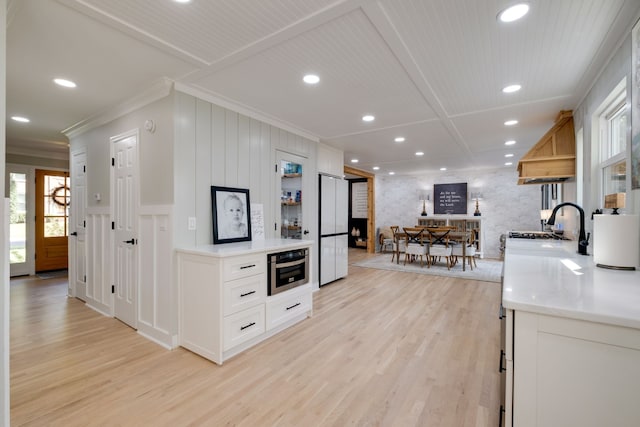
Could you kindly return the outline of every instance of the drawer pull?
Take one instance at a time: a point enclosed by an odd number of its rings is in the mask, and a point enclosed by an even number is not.
[[[501,373],[504,371],[506,371],[506,369],[507,368],[503,367],[503,360],[507,357],[505,357],[506,355],[504,351],[505,350],[501,350],[500,356],[499,373]]]
[[[241,266],[240,269],[243,269],[252,268],[256,266],[255,264],[250,264],[252,265]]]
[[[241,294],[240,293],[240,297],[244,297],[255,293],[257,292],[254,290],[249,292]]]
[[[241,331],[246,329],[250,327],[255,325],[256,324],[255,322],[251,322],[250,324],[243,326],[242,325],[240,329]]]
[[[286,307],[286,310],[289,310],[294,308],[302,304],[299,302],[289,307]]]

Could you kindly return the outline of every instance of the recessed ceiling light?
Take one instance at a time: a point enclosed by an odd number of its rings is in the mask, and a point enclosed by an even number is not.
[[[395,175],[395,172],[391,171],[387,174],[391,175]]]
[[[359,160],[354,158],[355,159],[351,159],[351,163],[358,163]]]
[[[446,167],[442,167],[441,166],[440,171],[445,171],[448,169]]]
[[[363,121],[367,122],[371,122],[375,120],[375,117],[372,115],[364,115],[362,118]]]
[[[23,123],[27,123],[30,122],[30,119],[26,118],[27,117],[17,116],[11,116],[12,120]]]
[[[508,158],[512,157],[515,155],[510,153],[509,154],[505,154],[505,157]]]
[[[511,162],[505,162],[505,166],[510,166],[514,163]]]
[[[381,168],[379,166],[375,166],[371,169],[375,170],[379,170]]]
[[[395,142],[400,143],[405,141],[405,138],[403,137],[396,137],[394,140]]]
[[[303,81],[308,84],[312,85],[317,84],[320,80],[319,76],[318,76],[314,74],[308,74],[303,77]]]
[[[52,81],[58,85],[64,87],[70,88],[74,88],[77,86],[75,82],[66,79],[60,78],[56,78]]]
[[[498,14],[498,19],[503,22],[512,22],[517,20],[521,18],[528,13],[529,9],[529,5],[526,3],[520,3],[509,7]]]
[[[510,146],[516,144],[516,141],[514,140],[509,140],[504,143],[505,145]]]
[[[517,84],[515,84],[504,87],[502,90],[503,93],[511,93],[519,91],[521,89],[521,85]]]
[[[509,121],[505,121],[504,124],[506,126],[512,126],[518,124],[518,121],[516,120],[507,120]]]
[[[423,156],[424,154],[424,152],[420,151],[419,151],[414,154],[417,156]]]

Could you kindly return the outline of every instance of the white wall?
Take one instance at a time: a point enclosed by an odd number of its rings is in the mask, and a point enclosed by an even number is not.
[[[272,167],[271,139],[279,136],[278,129],[256,120],[181,92],[176,92],[176,107],[175,164],[176,212],[175,218],[176,246],[186,246],[212,244],[212,220],[210,187],[214,185],[249,189],[250,202],[264,205],[265,223],[273,223],[274,196]],[[196,217],[197,230],[188,230],[188,217]]]
[[[176,92],[175,179],[175,247],[212,244],[212,220],[210,186],[214,185],[249,189],[250,202],[263,205],[266,238],[275,237],[274,226],[276,209],[280,209],[279,196],[276,192],[275,153],[279,150],[305,157],[308,176],[312,178],[312,190],[302,195],[305,202],[312,203],[312,216],[305,220],[305,228],[309,227],[311,239],[317,237],[317,143],[272,125],[181,92]],[[188,230],[188,217],[196,217],[197,230]],[[317,282],[317,269],[313,269],[312,282]],[[317,249],[317,238],[313,252]]]
[[[71,152],[85,148],[87,155],[86,185],[87,189],[87,303],[92,307],[108,315],[113,314],[113,298],[111,292],[113,260],[110,195],[111,179],[111,137],[136,129],[139,136],[138,142],[140,206],[138,242],[140,267],[138,288],[139,306],[137,323],[139,332],[167,347],[172,347],[176,344],[177,324],[177,314],[174,306],[177,301],[172,279],[173,235],[172,229],[174,132],[173,110],[174,104],[173,95],[165,96],[101,125],[70,138]],[[156,124],[153,132],[145,130],[145,124],[149,119]],[[98,192],[102,200],[96,201],[94,197]]]
[[[149,104],[101,126],[70,138],[71,151],[75,151],[82,147],[86,147],[87,155],[87,202],[89,207],[109,206],[110,188],[111,149],[109,138],[134,129],[139,129],[139,139],[138,143],[140,172],[140,205],[164,205],[173,203],[173,143],[174,133],[173,110],[173,96],[170,95]],[[151,120],[157,125],[153,133],[144,130],[146,120]],[[97,193],[101,193],[101,202],[96,202],[93,196]]]
[[[375,183],[376,189],[376,230],[381,227],[390,225],[411,226],[415,225],[422,211],[422,204],[419,200],[419,194],[426,189],[431,196],[431,201],[427,203],[428,216],[433,216],[433,185],[438,184],[466,182],[469,193],[478,187],[483,195],[479,208],[483,219],[484,247],[484,257],[499,258],[500,235],[512,230],[540,230],[540,212],[541,200],[540,185],[517,185],[518,173],[510,168],[488,170],[449,172],[417,176],[399,176],[377,175]],[[468,201],[468,216],[474,215],[475,201]]]
[[[2,336],[0,343],[0,426],[9,426],[10,420],[9,414],[10,410],[10,397],[9,380],[10,376],[9,365],[9,269],[8,261],[9,257],[9,239],[8,232],[9,228],[8,199],[2,198],[0,205],[0,217],[2,221],[0,228],[0,239],[3,243],[0,253],[2,260],[0,264],[0,281],[2,285],[0,292],[0,332]],[[5,79],[6,73],[6,0],[0,0],[0,101],[0,141],[5,141],[6,93]],[[5,188],[5,164],[6,154],[5,149],[6,145],[2,143],[0,148],[0,188]]]
[[[604,68],[599,76],[574,113],[574,118],[576,133],[582,128],[584,145],[584,181],[581,185],[583,189],[585,214],[587,215],[586,226],[587,231],[592,231],[592,222],[589,218],[591,212],[597,208],[603,208],[604,202],[599,195],[599,175],[597,165],[599,161],[593,153],[598,153],[597,140],[593,134],[593,116],[598,108],[621,80],[626,77],[627,97],[627,105],[635,104],[634,108],[640,108],[640,101],[632,98],[632,75],[633,71],[632,56],[632,43],[631,30],[616,51],[612,55],[611,59]],[[626,208],[621,210],[622,213],[635,214],[640,214],[640,189],[632,190],[628,188],[626,195]],[[627,141],[629,157],[631,149],[631,133],[629,129]],[[637,8],[636,19],[640,18],[640,7]],[[589,252],[592,252],[594,236],[591,240]]]

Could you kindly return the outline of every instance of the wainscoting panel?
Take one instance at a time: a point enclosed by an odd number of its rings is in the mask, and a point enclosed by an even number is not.
[[[109,208],[104,208],[87,208],[87,267],[86,300],[87,305],[96,310],[108,316],[113,316],[113,295],[111,291],[111,274],[112,256],[111,219]]]
[[[172,287],[172,206],[140,206],[138,250],[139,255],[138,320],[138,329],[140,333],[168,348],[173,348],[177,340],[177,325],[174,318],[177,307],[177,295]]]

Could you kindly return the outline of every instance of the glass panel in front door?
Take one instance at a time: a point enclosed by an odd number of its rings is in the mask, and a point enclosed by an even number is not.
[[[302,164],[296,163],[286,160],[281,160],[280,168],[281,184],[281,238],[298,239],[303,238],[301,233],[303,221],[302,214],[302,186],[303,168]]]
[[[26,207],[26,174],[22,173],[10,173],[10,243],[10,264],[21,264],[26,262],[26,216],[27,212]]]

